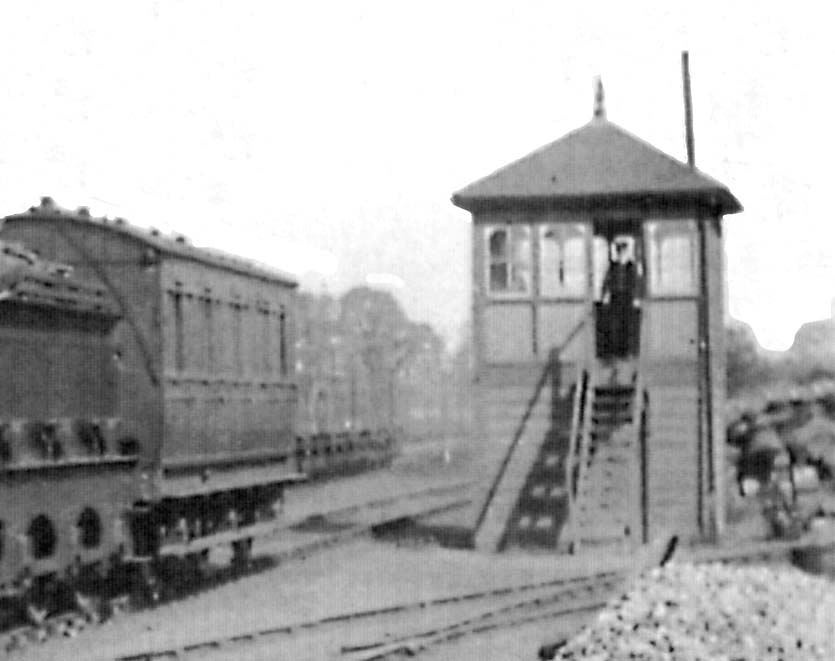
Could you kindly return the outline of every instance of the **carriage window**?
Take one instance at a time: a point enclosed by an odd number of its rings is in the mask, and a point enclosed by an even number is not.
[[[488,227],[486,231],[488,258],[488,292],[495,294],[523,295],[530,292],[531,251],[529,226],[509,225],[501,227]]]
[[[206,353],[206,368],[209,373],[213,372],[216,366],[215,345],[215,337],[213,301],[210,289],[205,289],[204,296],[200,299],[203,312],[203,322],[206,344],[205,343]]]
[[[696,226],[694,220],[686,221],[668,221],[650,222],[646,224],[647,236],[647,250],[650,292],[655,295],[676,295],[689,296],[697,294],[696,237]]]
[[[233,359],[233,369],[235,374],[244,374],[243,361],[242,344],[243,340],[242,333],[243,323],[242,325],[243,307],[239,302],[231,302],[232,320],[232,337]]]
[[[176,371],[181,372],[185,369],[185,334],[184,323],[183,296],[182,292],[170,289],[168,293],[171,304],[173,327],[173,349],[174,367]]]
[[[586,288],[586,228],[582,223],[541,225],[539,229],[540,251],[539,255],[540,293],[544,296],[584,296]]]
[[[287,340],[287,326],[286,313],[284,308],[282,305],[279,312],[279,368],[280,376],[287,376],[288,371]]]
[[[258,310],[259,317],[261,322],[261,348],[259,349],[263,363],[257,366],[263,373],[268,375],[272,373],[272,351],[271,347],[272,323],[273,315],[266,302]]]

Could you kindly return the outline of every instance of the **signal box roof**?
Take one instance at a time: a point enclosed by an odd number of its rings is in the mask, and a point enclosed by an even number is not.
[[[451,199],[455,205],[471,211],[500,207],[515,207],[542,204],[561,207],[598,205],[620,201],[672,203],[683,201],[706,204],[724,214],[740,212],[743,208],[725,185],[668,155],[606,119],[603,113],[584,126],[510,164],[456,192]]]

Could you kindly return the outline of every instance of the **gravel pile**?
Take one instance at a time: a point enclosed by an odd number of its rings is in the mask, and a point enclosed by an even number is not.
[[[811,576],[793,568],[759,566],[735,567],[716,564],[694,565],[673,563],[662,569],[656,569],[639,578],[629,593],[610,603],[593,624],[581,632],[560,649],[555,658],[596,660],[615,659],[730,661],[809,659],[835,659],[835,582]]]

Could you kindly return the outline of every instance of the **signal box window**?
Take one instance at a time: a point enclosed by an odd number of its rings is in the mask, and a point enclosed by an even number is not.
[[[586,226],[581,223],[541,225],[539,229],[539,256],[540,294],[547,297],[583,297],[586,290]]]
[[[502,227],[488,227],[486,231],[488,263],[488,290],[490,294],[523,296],[530,293],[531,253],[530,230],[528,226],[507,225]]]
[[[650,294],[661,296],[693,296],[697,295],[696,225],[693,220],[685,221],[670,221],[650,222],[646,224],[647,238],[647,251]]]
[[[596,234],[593,239],[592,249],[593,255],[593,288],[594,298],[597,302],[602,300],[602,293],[604,280],[611,261],[610,248],[609,241],[604,237]]]

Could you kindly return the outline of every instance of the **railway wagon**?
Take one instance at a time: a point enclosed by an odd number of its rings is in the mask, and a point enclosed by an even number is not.
[[[48,197],[40,205],[5,219],[2,238],[21,242],[43,258],[68,265],[79,279],[93,283],[112,299],[117,317],[111,334],[112,346],[108,359],[114,367],[113,392],[120,421],[119,442],[136,460],[136,481],[127,513],[132,555],[141,557],[204,551],[220,537],[232,543],[238,552],[246,553],[254,526],[273,516],[285,485],[301,478],[295,458],[294,305],[297,282],[287,274],[215,252],[193,247],[183,238],[169,238],[131,226],[123,220],[94,219],[84,207],[73,212],[59,207]]]
[[[23,590],[37,590],[44,578],[72,571],[80,581],[86,568],[107,565],[111,557],[120,555],[128,542],[122,516],[138,496],[135,490],[135,448],[122,433],[113,386],[117,375],[112,359],[114,330],[120,319],[116,304],[103,287],[87,284],[71,274],[66,266],[45,262],[23,248],[0,241],[0,371],[4,375],[0,393],[0,597],[7,597]]]

